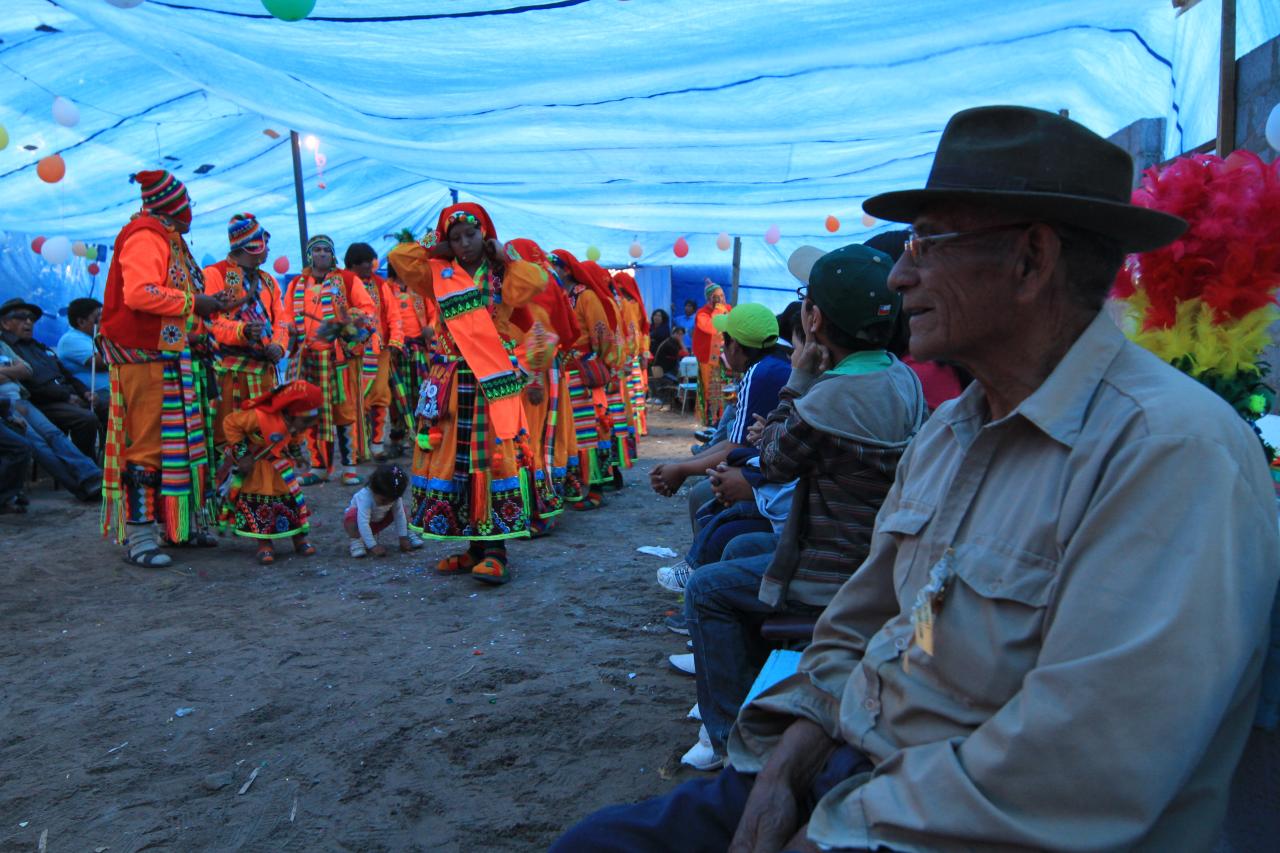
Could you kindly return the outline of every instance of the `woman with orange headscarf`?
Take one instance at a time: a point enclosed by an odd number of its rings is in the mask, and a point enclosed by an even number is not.
[[[322,390],[308,381],[295,380],[243,403],[243,408],[225,415],[224,422],[226,463],[220,475],[222,499],[221,521],[233,522],[236,535],[258,540],[257,561],[266,566],[274,561],[273,541],[291,538],[296,552],[307,557],[317,551],[307,540],[309,510],[302,493],[299,474],[305,474],[310,463],[303,443],[308,432],[319,419],[323,398]]]
[[[624,384],[631,404],[632,424],[636,437],[647,435],[647,398],[648,386],[646,364],[650,354],[649,322],[644,303],[635,278],[630,273],[620,272],[613,276],[614,285],[620,297],[619,301],[628,331],[630,359],[624,367],[625,373]]]
[[[610,438],[611,485],[620,491],[625,485],[622,472],[626,469],[633,467],[637,449],[632,406],[625,387],[627,368],[635,346],[617,290],[608,271],[595,262],[588,261],[581,264],[592,278],[593,285],[602,300],[611,307],[611,324],[615,346],[606,361],[611,373],[605,387]]]
[[[442,210],[436,227],[421,243],[400,243],[388,256],[404,283],[437,306],[439,316],[430,372],[424,380],[417,407],[418,445],[413,461],[411,527],[427,538],[470,543],[466,551],[448,556],[437,564],[437,571],[446,575],[467,572],[480,581],[497,585],[511,580],[505,540],[529,536],[534,468],[522,395],[526,382],[515,353],[531,320],[525,307],[548,282],[545,269],[506,253],[487,213],[479,204],[459,203]]]
[[[556,249],[549,256],[558,281],[574,310],[580,334],[571,344],[567,359],[567,377],[581,476],[586,489],[585,497],[569,505],[572,510],[584,511],[596,509],[603,504],[603,485],[613,481],[612,422],[609,416],[606,387],[617,363],[619,343],[614,331],[617,326],[617,310],[607,289],[602,290],[600,281],[587,267],[566,250]]]
[[[529,425],[531,448],[538,467],[535,471],[536,496],[532,524],[534,536],[549,532],[552,517],[562,512],[565,501],[575,502],[583,499],[587,491],[583,484],[573,424],[565,359],[581,333],[573,308],[560,286],[548,285],[527,306],[532,323],[520,348],[522,366],[530,376],[525,398],[525,407]],[[542,266],[550,276],[556,275],[547,256],[537,244],[527,238],[507,242],[508,252]]]

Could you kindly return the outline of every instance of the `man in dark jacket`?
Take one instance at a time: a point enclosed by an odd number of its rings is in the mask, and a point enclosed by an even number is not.
[[[33,338],[34,323],[43,315],[42,309],[15,297],[0,305],[0,336],[31,368],[32,376],[23,382],[31,402],[60,429],[69,434],[76,447],[89,458],[96,458],[95,442],[106,425],[94,409],[105,411],[106,399],[99,401],[90,389],[68,371],[51,348]]]

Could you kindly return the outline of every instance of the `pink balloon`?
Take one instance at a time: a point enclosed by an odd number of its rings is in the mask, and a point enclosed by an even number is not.
[[[639,242],[633,242],[629,249],[629,254],[632,258],[639,259],[643,253],[643,248]]]
[[[683,258],[689,254],[689,245],[686,239],[682,236],[677,239],[674,244],[673,251],[676,256],[680,258]]]
[[[287,273],[289,269],[289,261],[287,256],[282,255],[277,257],[273,263],[273,268],[275,272],[282,275]]]
[[[716,242],[717,248],[723,251],[727,250],[732,246],[732,241],[728,233],[722,231],[717,237]]]
[[[869,228],[874,227],[877,222],[876,218],[870,215],[871,214],[864,214],[861,219],[861,222],[864,227]]]
[[[780,238],[780,228],[776,225],[771,225],[765,233],[764,238],[765,242],[771,245],[776,244]]]

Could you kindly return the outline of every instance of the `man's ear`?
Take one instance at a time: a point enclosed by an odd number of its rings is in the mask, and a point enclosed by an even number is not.
[[[1040,223],[1030,227],[1026,233],[1015,269],[1022,290],[1029,294],[1033,294],[1050,285],[1061,255],[1061,240],[1057,233],[1047,224]]]

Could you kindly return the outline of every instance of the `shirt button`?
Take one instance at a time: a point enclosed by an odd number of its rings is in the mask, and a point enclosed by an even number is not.
[[[909,645],[909,640],[905,637],[897,637],[894,642],[895,647],[900,651],[906,650]]]
[[[879,707],[879,702],[871,697],[864,700],[863,705],[864,709],[870,712],[875,712]]]

